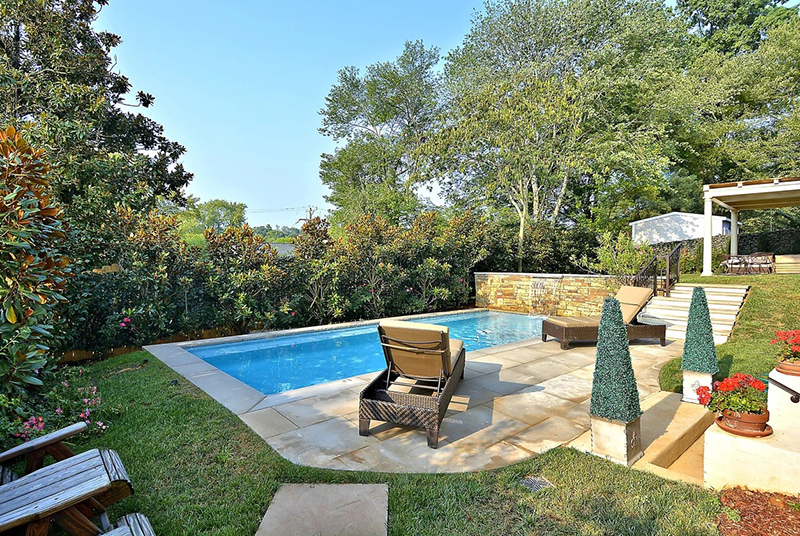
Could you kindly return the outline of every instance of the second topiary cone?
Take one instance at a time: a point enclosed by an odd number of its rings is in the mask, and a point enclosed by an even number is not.
[[[688,316],[684,348],[681,364],[683,372],[683,401],[695,403],[699,403],[696,391],[701,386],[711,387],[713,375],[719,370],[711,320],[707,299],[703,288],[698,286],[694,288]]]

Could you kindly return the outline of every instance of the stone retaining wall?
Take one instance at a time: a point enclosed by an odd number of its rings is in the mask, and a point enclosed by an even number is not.
[[[475,276],[477,306],[535,315],[589,316],[601,314],[603,298],[616,293],[618,286],[613,279],[607,276],[562,274],[548,274],[477,272]]]

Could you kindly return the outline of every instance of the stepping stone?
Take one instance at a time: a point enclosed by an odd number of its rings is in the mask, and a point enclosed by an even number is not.
[[[282,484],[274,497],[255,536],[386,536],[388,516],[388,484]]]

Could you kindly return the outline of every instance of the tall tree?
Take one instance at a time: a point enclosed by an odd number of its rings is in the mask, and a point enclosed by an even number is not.
[[[343,143],[334,153],[321,155],[320,177],[332,192],[326,199],[336,207],[330,217],[334,225],[358,221],[360,215],[380,216],[393,223],[409,220],[422,208],[411,180],[417,165],[414,153],[429,129],[438,108],[438,79],[434,72],[439,56],[438,49],[425,47],[421,41],[406,43],[403,53],[393,62],[381,62],[368,66],[362,76],[355,67],[347,67],[339,71],[338,80],[326,98],[326,105],[320,112],[322,119],[321,133]]]
[[[217,234],[222,234],[228,227],[242,227],[246,222],[246,205],[242,203],[216,199],[200,203],[198,198],[189,195],[186,209],[179,214],[183,233],[203,234],[207,229],[211,229]]]
[[[677,0],[677,10],[689,23],[696,34],[702,38],[704,48],[728,54],[756,50],[765,37],[767,30],[791,18],[795,9],[783,7],[789,0]]]
[[[118,35],[93,29],[93,24],[106,0],[4,0],[0,7],[0,124],[17,126],[34,145],[47,147],[50,160],[56,164],[52,184],[55,194],[65,209],[65,218],[74,229],[89,228],[99,231],[101,215],[113,213],[113,204],[126,205],[138,210],[154,206],[158,196],[180,198],[182,189],[192,177],[179,162],[185,148],[166,138],[160,125],[141,114],[128,111],[129,104],[124,100],[131,87],[129,80],[115,71],[110,52],[122,41]],[[138,106],[147,107],[153,103],[153,96],[140,91],[137,95]],[[73,241],[70,249],[81,248],[81,241]]]
[[[448,112],[433,139],[428,177],[443,177],[454,193],[471,198],[469,185],[490,195],[499,190],[484,185],[504,186],[516,199],[506,198],[518,215],[520,245],[529,222],[544,218],[551,225],[580,223],[595,228],[620,227],[635,211],[641,200],[655,196],[668,162],[661,145],[664,137],[663,120],[654,113],[654,104],[684,63],[686,26],[671,19],[661,3],[647,0],[504,0],[487,4],[485,12],[477,16],[462,45],[448,56],[445,70]],[[443,159],[442,144],[454,152]],[[466,164],[479,161],[480,166]]]

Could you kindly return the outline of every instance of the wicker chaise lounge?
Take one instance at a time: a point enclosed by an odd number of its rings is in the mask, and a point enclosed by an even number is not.
[[[449,329],[443,326],[401,321],[383,321],[377,326],[387,365],[386,369],[361,391],[359,401],[359,434],[366,437],[369,433],[370,420],[377,420],[402,425],[426,428],[427,433],[427,445],[437,449],[439,429],[458,381],[463,378],[465,363],[465,350],[461,341],[449,339]]]
[[[659,339],[662,346],[666,345],[666,325],[655,325],[639,324],[636,320],[637,315],[647,303],[652,295],[652,290],[648,288],[622,286],[616,296],[620,303],[627,330],[627,336],[629,340],[640,339]],[[547,341],[547,336],[561,340],[561,349],[567,350],[571,341],[597,341],[600,317],[574,317],[550,316],[542,324],[542,340]]]

